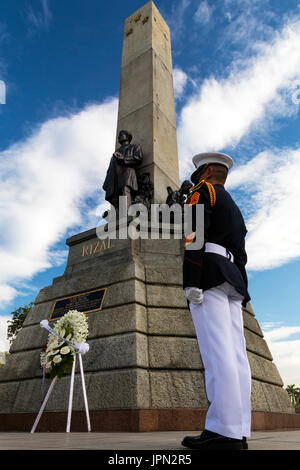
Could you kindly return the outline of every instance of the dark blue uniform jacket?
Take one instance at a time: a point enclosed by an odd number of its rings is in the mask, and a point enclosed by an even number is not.
[[[247,262],[247,255],[245,249],[245,238],[247,231],[242,214],[231,196],[221,184],[216,184],[212,185],[204,181],[193,187],[187,202],[191,205],[193,211],[196,204],[204,204],[204,242],[210,242],[218,244],[228,249],[234,255],[234,264],[224,256],[217,254],[204,252],[204,244],[201,249],[193,250],[189,250],[185,249],[183,265],[183,288],[188,287],[197,287],[205,290],[220,285],[226,281],[233,285],[238,292],[244,296],[242,303],[244,307],[250,299],[248,291],[248,281],[245,266]],[[193,216],[193,232],[196,232],[196,218]]]

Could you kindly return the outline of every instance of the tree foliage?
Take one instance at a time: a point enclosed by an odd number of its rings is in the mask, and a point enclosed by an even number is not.
[[[287,385],[286,389],[288,393],[292,404],[295,408],[296,413],[297,412],[300,412],[300,388],[295,386],[295,384],[290,384],[292,385]]]
[[[31,302],[29,303],[31,304],[20,307],[11,313],[12,317],[12,319],[8,321],[7,339],[8,339],[10,343],[11,345],[13,341],[16,337],[18,332],[20,331],[28,313],[35,303]]]

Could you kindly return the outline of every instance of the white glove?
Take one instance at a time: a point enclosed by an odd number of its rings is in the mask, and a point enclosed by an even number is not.
[[[196,287],[189,287],[185,288],[185,291],[187,299],[192,303],[196,305],[200,305],[203,301],[203,290]]]

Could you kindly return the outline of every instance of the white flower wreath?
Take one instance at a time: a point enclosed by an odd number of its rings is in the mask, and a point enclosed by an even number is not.
[[[76,310],[70,310],[59,320],[58,320],[53,328],[53,333],[50,332],[45,351],[41,352],[40,362],[45,371],[49,372],[51,378],[56,376],[61,378],[63,374],[71,372],[73,361],[73,355],[79,352],[84,355],[90,347],[85,342],[88,336],[88,323],[87,316],[83,313]],[[48,320],[44,320],[41,323],[41,327],[48,328]]]

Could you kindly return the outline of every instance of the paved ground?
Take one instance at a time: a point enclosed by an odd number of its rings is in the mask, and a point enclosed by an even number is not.
[[[186,431],[175,431],[173,432],[126,433],[36,433],[32,434],[28,433],[0,433],[0,450],[110,450],[188,450],[180,445],[183,436],[188,435],[196,435],[200,432]],[[294,431],[258,432],[253,432],[251,437],[248,441],[249,445],[249,450],[300,450],[300,430],[292,430]]]

